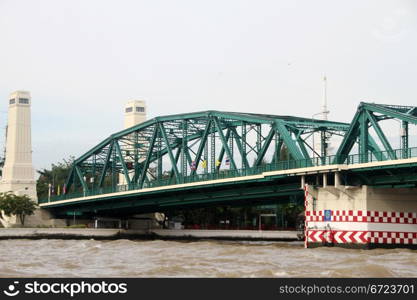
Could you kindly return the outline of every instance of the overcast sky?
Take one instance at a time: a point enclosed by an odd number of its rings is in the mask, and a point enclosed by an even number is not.
[[[218,110],[264,113],[310,117],[319,111],[322,97],[322,76],[328,76],[329,119],[350,122],[360,101],[395,104],[417,105],[417,1],[363,1],[289,1],[235,1],[161,0],[135,1],[74,0],[68,1],[46,0],[0,0],[0,100],[0,124],[3,129],[7,118],[8,94],[21,88],[32,93],[32,115],[33,155],[35,168],[39,169],[73,155],[78,156],[123,126],[123,105],[129,99],[146,99],[148,107],[148,117],[213,109]],[[4,142],[4,132],[0,136]]]

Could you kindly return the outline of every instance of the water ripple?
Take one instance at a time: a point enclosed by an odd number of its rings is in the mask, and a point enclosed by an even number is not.
[[[241,242],[219,241],[159,241],[120,240],[110,241],[82,240],[0,240],[0,277],[180,277],[351,277],[417,277],[417,251],[406,249],[390,249],[358,250],[331,248],[304,249],[302,243],[296,242]]]

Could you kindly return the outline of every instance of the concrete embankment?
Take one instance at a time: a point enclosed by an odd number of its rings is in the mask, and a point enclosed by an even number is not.
[[[295,231],[262,231],[240,230],[177,230],[163,229],[137,230],[131,229],[127,230],[121,229],[95,229],[73,228],[0,228],[0,239],[119,239],[123,238],[130,239],[208,239],[235,240],[260,240],[283,241],[293,241],[298,239]]]
[[[234,240],[257,240],[286,241],[290,241],[297,240],[297,231],[267,231],[245,230],[178,230],[160,229],[156,229],[151,231],[157,237],[167,239],[211,239]]]

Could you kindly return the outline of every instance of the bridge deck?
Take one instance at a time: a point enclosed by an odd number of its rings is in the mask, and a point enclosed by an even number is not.
[[[137,196],[165,191],[171,191],[188,189],[196,187],[220,185],[230,183],[243,183],[248,182],[261,181],[269,177],[278,178],[282,177],[294,176],[341,171],[369,170],[387,168],[391,168],[402,165],[408,165],[417,166],[417,157],[413,158],[379,161],[365,163],[347,164],[340,164],[317,166],[308,167],[284,170],[270,171],[266,171],[259,174],[237,177],[200,181],[189,183],[177,184],[124,191],[95,195],[78,197],[69,199],[52,201],[53,202],[40,203],[40,207],[45,208],[51,208],[55,207],[94,201],[101,200],[133,196]]]

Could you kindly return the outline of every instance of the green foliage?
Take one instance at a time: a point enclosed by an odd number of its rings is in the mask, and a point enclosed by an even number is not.
[[[260,166],[266,166],[268,163],[265,158],[263,158],[260,163]],[[257,159],[255,158],[254,158],[252,163],[251,166],[254,166]]]
[[[0,209],[5,215],[9,217],[15,214],[19,219],[22,225],[24,225],[25,217],[29,215],[33,215],[38,205],[33,201],[26,195],[18,196],[10,192],[5,193],[0,193]]]
[[[285,144],[283,144],[280,150],[280,155],[279,159],[282,161],[290,160],[290,154],[288,148]]]
[[[292,203],[288,203],[284,205],[283,204],[282,209],[288,223],[288,226],[291,227],[295,227],[296,225],[297,218],[298,216],[304,209],[303,205],[296,204]]]
[[[48,197],[49,184],[53,184],[55,186],[59,186],[57,185],[63,186],[71,170],[72,164],[75,159],[72,155],[68,160],[64,160],[56,164],[52,164],[50,170],[46,169],[40,170],[36,170],[40,175],[37,181],[37,193],[38,199],[43,199]]]

